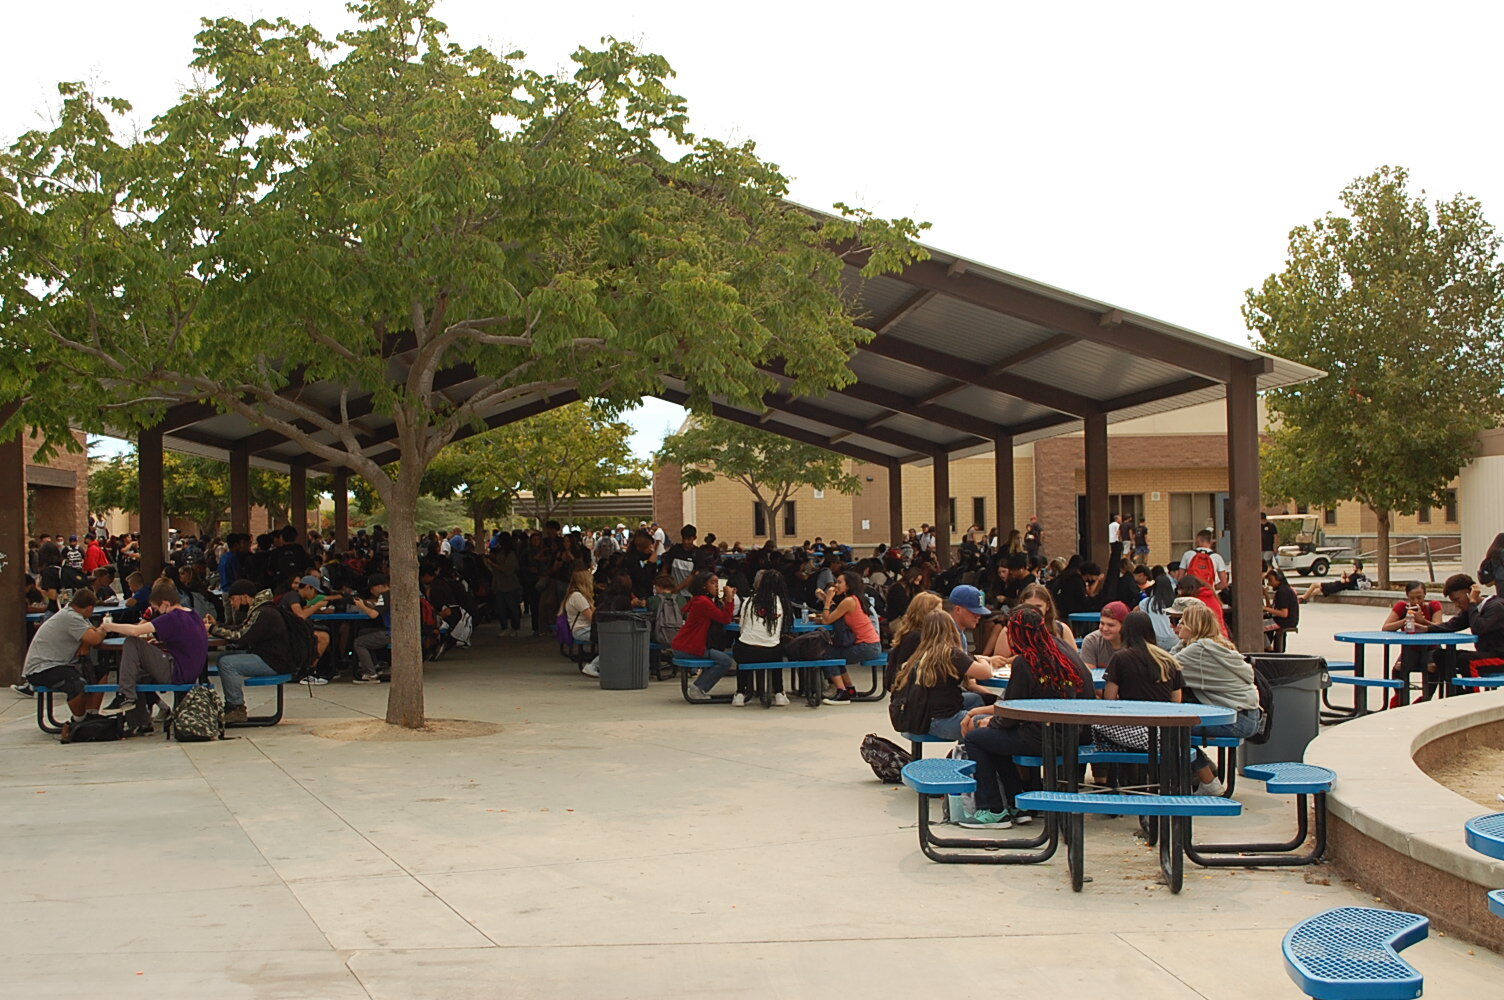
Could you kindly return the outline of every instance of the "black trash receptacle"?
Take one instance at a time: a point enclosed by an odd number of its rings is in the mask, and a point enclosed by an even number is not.
[[[642,689],[648,687],[649,669],[649,645],[650,621],[647,616],[628,612],[601,612],[595,618],[599,652],[600,688],[608,690]]]
[[[1301,761],[1306,747],[1319,731],[1321,691],[1330,684],[1323,657],[1304,654],[1262,653],[1248,657],[1255,671],[1270,686],[1273,697],[1267,740],[1262,743],[1245,742],[1239,752],[1240,768],[1249,763]]]

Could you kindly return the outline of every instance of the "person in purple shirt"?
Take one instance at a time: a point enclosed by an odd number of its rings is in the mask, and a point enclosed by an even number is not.
[[[138,707],[136,686],[143,674],[152,683],[188,684],[201,679],[207,669],[207,637],[204,622],[197,613],[181,605],[179,592],[171,581],[163,579],[153,585],[149,599],[153,614],[151,620],[135,624],[117,623],[107,617],[101,626],[106,632],[128,636],[122,651],[118,675],[118,694],[103,711],[130,713]],[[147,715],[138,723],[145,728],[150,724],[149,707]]]

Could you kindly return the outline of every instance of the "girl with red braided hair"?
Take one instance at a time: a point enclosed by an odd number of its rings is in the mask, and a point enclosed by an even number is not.
[[[1024,780],[1012,759],[1015,755],[1039,755],[1042,751],[1042,725],[1003,718],[990,705],[973,710],[961,724],[967,757],[976,762],[976,815],[960,824],[968,828],[1003,829],[1032,820],[1031,814],[1010,809],[1009,805],[1025,788]],[[1007,625],[1008,646],[1016,654],[1004,700],[1039,698],[1071,699],[1095,697],[1092,677],[1074,648],[1049,632],[1043,615],[1033,607],[1022,606],[1012,612]]]

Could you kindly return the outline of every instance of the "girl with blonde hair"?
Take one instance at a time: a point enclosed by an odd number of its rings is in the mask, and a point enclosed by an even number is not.
[[[1262,723],[1260,702],[1252,668],[1223,633],[1220,621],[1212,610],[1199,600],[1188,600],[1178,622],[1172,621],[1181,641],[1172,652],[1180,667],[1188,696],[1198,703],[1234,709],[1238,714],[1233,722],[1220,725],[1195,727],[1193,734],[1245,738],[1257,733]],[[1194,766],[1199,784],[1197,794],[1221,795],[1223,788],[1208,758],[1198,750]]]
[[[903,732],[925,734],[959,741],[962,721],[967,717],[969,707],[980,706],[980,699],[962,689],[966,679],[984,679],[991,676],[991,666],[965,653],[961,634],[951,615],[937,608],[922,616],[916,648],[899,669],[893,687],[890,716],[896,728]]]
[[[591,642],[595,602],[594,598],[595,584],[591,571],[587,569],[577,569],[572,573],[562,608],[566,623],[577,643]],[[581,672],[590,677],[599,677],[599,655],[581,666]]]

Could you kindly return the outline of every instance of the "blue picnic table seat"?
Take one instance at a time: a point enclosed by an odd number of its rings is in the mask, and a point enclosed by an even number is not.
[[[1286,933],[1282,945],[1285,968],[1293,982],[1308,996],[1321,1000],[1409,1000],[1423,995],[1423,976],[1397,953],[1428,936],[1429,920],[1418,914],[1361,907],[1340,907],[1306,919]]]
[[[931,758],[913,761],[902,768],[901,775],[904,784],[922,795],[958,795],[976,791],[975,761],[949,758]]]
[[[1482,815],[1467,821],[1464,828],[1466,843],[1472,849],[1490,858],[1504,860],[1504,812]]]
[[[1192,844],[1187,847],[1187,857],[1202,867],[1252,867],[1304,865],[1316,863],[1324,857],[1327,837],[1327,818],[1326,797],[1337,777],[1335,772],[1325,767],[1298,762],[1274,762],[1246,765],[1243,771],[1245,778],[1264,782],[1267,793],[1294,795],[1298,831],[1289,841],[1275,843],[1234,843]],[[1303,855],[1291,854],[1305,843],[1309,830],[1306,795],[1315,796],[1316,840],[1311,852]]]
[[[1451,685],[1461,688],[1483,689],[1496,688],[1504,688],[1504,674],[1479,677],[1454,677],[1450,679]]]
[[[1504,918],[1504,889],[1500,889],[1488,892],[1488,906],[1491,912],[1496,916]]]
[[[942,863],[1008,864],[1036,863],[1049,859],[1056,849],[1056,836],[1044,828],[1031,837],[1010,839],[937,836],[930,825],[930,799],[968,794],[976,791],[975,762],[956,758],[915,759],[901,769],[902,782],[916,792],[919,845],[929,859]],[[964,852],[943,851],[939,848],[963,848]]]
[[[945,738],[926,734],[901,733],[902,737],[910,742],[911,748],[911,756],[916,760],[923,759],[923,744],[930,743],[952,743],[956,741]]]

